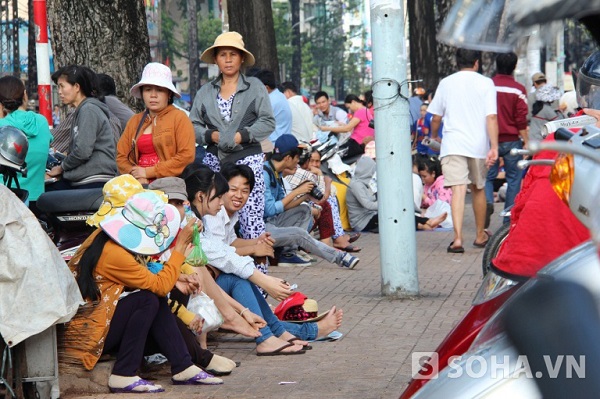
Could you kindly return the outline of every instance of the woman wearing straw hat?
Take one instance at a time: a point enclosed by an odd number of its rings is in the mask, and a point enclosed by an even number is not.
[[[177,280],[185,259],[184,253],[191,240],[194,222],[190,222],[178,235],[171,257],[157,274],[153,274],[146,266],[145,257],[165,251],[173,241],[179,230],[180,214],[174,206],[168,204],[156,193],[147,191],[135,194],[128,200],[122,210],[101,220],[99,228],[88,238],[70,261],[69,266],[74,273],[83,298],[87,301],[70,322],[65,325],[64,345],[65,361],[82,365],[89,370],[93,369],[102,353],[116,353],[117,358],[108,382],[111,392],[163,392],[163,388],[136,375],[147,345],[156,346],[170,361],[173,384],[221,384],[222,380],[203,371],[193,363],[165,297]]]
[[[252,66],[255,62],[254,56],[245,49],[242,36],[236,32],[227,32],[218,36],[213,45],[204,51],[200,58],[204,62],[217,65],[221,73],[215,80],[204,85],[197,93],[190,114],[198,144],[207,145],[207,153],[203,162],[215,171],[219,171],[221,163],[230,162],[247,165],[252,168],[256,179],[256,184],[247,204],[240,214],[240,232],[245,239],[258,238],[265,230],[264,219],[264,196],[265,188],[263,176],[263,156],[260,142],[268,138],[275,128],[275,123],[268,95],[264,85],[257,78],[247,77],[241,73],[242,66]]]
[[[194,129],[186,114],[172,105],[174,97],[180,97],[179,93],[172,83],[172,76],[170,68],[160,63],[149,63],[144,69],[141,80],[130,89],[131,95],[143,100],[146,110],[133,116],[129,121],[117,145],[117,164],[120,174],[132,174],[141,184],[147,184],[157,178],[173,176],[179,176],[185,167],[194,160],[195,152]]]

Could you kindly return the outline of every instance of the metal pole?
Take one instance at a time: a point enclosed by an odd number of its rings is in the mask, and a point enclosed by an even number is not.
[[[373,83],[375,115],[379,228],[380,236],[380,257],[383,295],[399,297],[415,295],[419,293],[417,270],[415,224],[412,183],[412,169],[410,131],[410,119],[408,101],[400,96],[408,97],[406,78],[407,52],[406,51],[403,0],[371,0],[371,21],[373,64]]]
[[[34,12],[34,22],[36,26],[36,55],[37,61],[38,85],[39,113],[46,117],[50,126],[53,127],[52,112],[51,79],[50,70],[48,35],[46,5],[46,0],[33,0]]]

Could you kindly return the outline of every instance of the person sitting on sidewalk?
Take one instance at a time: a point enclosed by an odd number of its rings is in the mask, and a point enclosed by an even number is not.
[[[282,172],[287,169],[295,170],[298,164],[301,150],[297,140],[292,134],[284,134],[276,140],[273,151],[270,155],[268,160],[264,162],[265,196],[265,208],[264,215],[266,224],[277,227],[298,227],[306,232],[310,230],[312,219],[311,207],[303,203],[312,197],[308,196],[316,184],[308,180],[294,189],[289,194],[285,195]],[[279,266],[309,266],[310,262],[305,261],[296,255],[297,247],[291,246],[283,249],[279,261]],[[269,227],[265,227],[268,232]]]
[[[216,251],[219,246],[234,249],[211,234],[209,227],[202,235],[202,245],[208,259],[210,268],[214,273],[217,284],[227,293],[251,311],[264,319],[268,324],[260,329],[262,335],[255,340],[257,345],[256,351],[258,356],[292,355],[304,353],[308,343],[302,339],[316,339],[320,332],[316,323],[303,323],[299,325],[279,321],[255,285],[247,281],[253,277],[247,278],[239,276],[245,271],[235,267],[234,262],[243,262],[247,257],[241,257],[234,252]],[[204,220],[210,215],[215,216],[222,207],[222,195],[229,190],[228,184],[221,174],[212,172],[208,167],[197,167],[193,165],[186,170],[186,190],[195,214]],[[277,279],[287,289],[276,299],[282,301],[292,293],[287,282]],[[335,323],[338,318],[341,324],[341,314],[337,315],[336,307],[333,307],[326,316]],[[253,275],[262,274],[259,270],[253,267]],[[336,324],[334,329],[340,325]]]
[[[224,165],[221,172],[229,184],[229,191],[223,195],[223,206],[216,216],[207,216],[205,220],[213,235],[217,236],[230,245],[234,246],[239,255],[252,255],[264,253],[263,247],[268,246],[280,247],[285,246],[292,246],[301,247],[313,254],[340,266],[352,269],[358,264],[359,259],[345,252],[338,250],[319,241],[310,236],[307,231],[295,226],[285,227],[277,227],[267,222],[267,234],[255,240],[246,240],[238,238],[235,234],[234,227],[237,221],[239,211],[244,206],[255,183],[250,169],[243,165],[236,165],[229,163]]]
[[[327,245],[341,250],[345,252],[359,252],[361,249],[350,244],[353,238],[345,234],[342,226],[339,212],[339,208],[335,197],[331,195],[331,178],[324,176],[321,170],[317,167],[310,167],[312,156],[318,155],[320,164],[320,157],[317,151],[314,152],[310,149],[303,151],[299,167],[297,167],[293,174],[287,174],[284,179],[288,185],[288,189],[294,189],[307,180],[314,182],[315,186],[312,193],[321,198],[315,198],[314,202],[309,202],[322,208],[315,217],[319,232],[321,241]],[[354,240],[358,239],[360,232],[354,236]]]
[[[273,228],[282,228],[299,227],[289,232],[290,236],[296,235],[300,237],[304,236],[302,247],[330,261],[351,269],[355,267],[359,260],[353,256],[330,247],[326,244],[320,243],[308,235],[309,226],[312,220],[311,208],[302,204],[304,200],[311,198],[308,194],[312,191],[315,185],[312,181],[308,180],[300,184],[288,194],[284,195],[281,173],[286,169],[293,170],[297,168],[300,157],[300,151],[296,138],[290,134],[284,134],[276,140],[270,160],[266,161],[264,173],[266,189],[265,194],[265,218],[266,230],[276,237],[273,237],[279,241],[278,246],[285,246],[279,261],[279,266],[306,265],[306,261],[299,258],[294,252],[298,249],[298,245],[291,241],[284,240],[284,237],[277,237],[279,233]],[[329,256],[325,255],[328,250]]]
[[[268,232],[257,239],[243,239],[236,236],[235,227],[239,218],[238,213],[246,203],[255,183],[253,171],[246,165],[227,163],[221,168],[221,173],[229,183],[229,191],[223,195],[223,205],[216,215],[206,215],[204,219],[207,229],[211,231],[212,236],[221,240],[226,244],[235,247],[237,254],[241,256],[259,256],[272,250],[273,245],[279,240],[299,243],[301,246],[306,237],[295,236],[301,228],[294,227],[286,228],[274,228],[275,236]],[[284,323],[286,330],[299,337],[310,340],[324,337],[341,326],[343,311],[333,306],[325,317],[309,327],[311,331],[310,335],[298,330],[301,326],[297,324]],[[319,245],[320,243],[308,236]],[[307,236],[307,232],[302,232]]]
[[[347,199],[350,221],[353,228],[358,231],[367,231],[375,233],[379,233],[378,222],[378,209],[377,194],[371,186],[371,182],[376,170],[376,165],[374,160],[367,156],[363,156],[358,160],[354,176],[350,183],[347,195]],[[446,218],[447,214],[446,213],[431,219],[415,215],[415,221],[416,229],[421,230],[431,230],[439,226]]]
[[[167,302],[166,295],[174,287],[184,262],[184,252],[191,241],[194,222],[190,222],[179,234],[179,238],[170,258],[159,273],[154,274],[147,268],[145,257],[157,254],[167,249],[173,240],[180,224],[180,213],[155,193],[144,192],[133,195],[127,202],[123,210],[104,219],[97,230],[84,242],[68,264],[75,276],[83,298],[87,300],[70,322],[65,325],[65,357],[83,365],[88,370],[92,370],[103,353],[117,353],[117,358],[108,382],[111,392],[163,392],[163,388],[136,375],[143,358],[146,344],[155,343],[171,363],[172,380],[174,384],[222,384],[222,380],[203,371],[193,363]]]

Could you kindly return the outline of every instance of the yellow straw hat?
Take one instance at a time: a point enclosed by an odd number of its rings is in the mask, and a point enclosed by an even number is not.
[[[126,174],[115,177],[107,182],[103,187],[103,201],[98,211],[85,222],[91,226],[97,227],[106,217],[114,215],[124,207],[128,199],[134,195],[146,191],[141,184],[131,174]],[[156,191],[164,202],[168,202],[167,196],[160,191]]]
[[[254,65],[255,59],[252,53],[245,49],[245,45],[242,36],[237,32],[224,32],[216,38],[213,45],[205,50],[200,57],[200,60],[209,64],[214,64],[214,49],[221,47],[232,47],[242,51],[245,55],[245,65],[250,66]]]

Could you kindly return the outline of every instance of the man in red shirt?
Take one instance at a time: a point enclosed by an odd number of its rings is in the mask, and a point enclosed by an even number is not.
[[[520,189],[523,172],[517,167],[517,163],[523,156],[514,156],[509,153],[514,148],[520,149],[528,144],[527,127],[527,121],[528,109],[526,89],[514,79],[513,75],[517,62],[517,55],[513,53],[503,53],[498,55],[496,59],[497,73],[492,79],[496,87],[497,97],[497,114],[499,133],[499,157],[503,158],[507,184],[507,190],[505,204],[505,210],[514,204],[514,199]],[[488,218],[486,218],[486,229],[489,224],[489,216],[493,212],[494,192],[493,183],[498,174],[499,163],[498,159],[489,169],[485,188],[486,200],[488,204]],[[509,222],[509,218],[505,218],[504,223]]]

